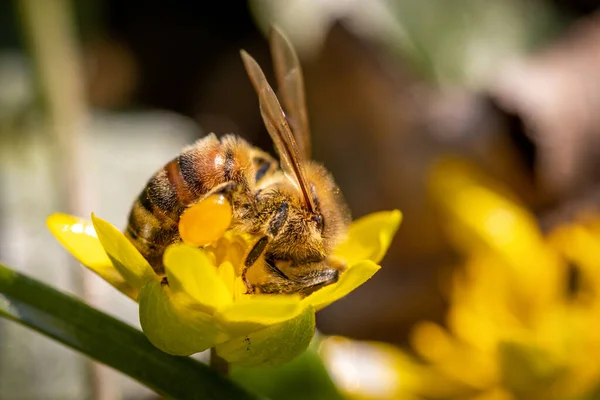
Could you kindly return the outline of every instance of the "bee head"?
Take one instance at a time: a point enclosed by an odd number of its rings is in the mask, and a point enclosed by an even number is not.
[[[323,261],[340,241],[344,239],[350,220],[350,215],[345,201],[340,191],[327,170],[318,164],[311,162],[306,164],[306,173],[314,206],[312,210],[308,207],[297,189],[292,183],[284,185],[274,191],[266,203],[277,204],[288,203],[285,219],[267,251],[271,257],[276,259],[291,260],[299,264]]]

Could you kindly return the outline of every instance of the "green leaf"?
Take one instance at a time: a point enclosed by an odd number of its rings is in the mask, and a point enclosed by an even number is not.
[[[499,343],[498,347],[502,382],[505,387],[516,393],[523,394],[518,398],[529,398],[532,391],[538,388],[550,385],[557,380],[560,375],[566,373],[566,366],[557,363],[546,350],[534,346],[530,344],[516,341],[504,341]]]
[[[0,295],[0,316],[4,317],[29,327],[127,375],[147,386],[163,396],[174,399],[253,399],[257,398],[203,364],[191,358],[172,356],[162,352],[153,346],[140,331],[97,310],[66,294],[0,265]]]
[[[315,310],[311,307],[306,307],[301,314],[292,319],[251,333],[245,336],[240,336],[215,346],[218,355],[231,364],[248,367],[259,366],[273,366],[282,364],[290,361],[302,354],[308,347],[314,335],[315,329]]]

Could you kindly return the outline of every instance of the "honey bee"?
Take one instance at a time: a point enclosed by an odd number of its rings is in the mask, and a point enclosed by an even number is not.
[[[279,91],[286,114],[257,62],[242,49],[241,58],[258,98],[261,115],[279,156],[279,163],[267,153],[235,135],[227,134],[220,138],[211,134],[184,149],[182,153],[154,174],[133,204],[125,234],[159,274],[164,272],[162,257],[167,245],[181,241],[177,224],[185,209],[210,195],[223,194],[232,205],[232,220],[229,229],[250,235],[254,240],[245,257],[241,275],[247,288],[246,293],[298,293],[305,296],[317,289],[337,281],[345,266],[331,256],[333,249],[346,235],[350,219],[348,208],[339,189],[330,173],[320,164],[310,159],[310,134],[305,102],[303,77],[298,57],[287,38],[277,28],[271,28],[270,44]],[[252,280],[247,273],[250,268],[260,268],[263,274]]]

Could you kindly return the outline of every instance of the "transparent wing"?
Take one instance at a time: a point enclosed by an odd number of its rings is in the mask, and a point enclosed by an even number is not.
[[[281,160],[282,168],[286,174],[294,179],[303,195],[306,204],[310,211],[315,212],[315,207],[306,180],[303,166],[304,162],[303,156],[299,151],[294,137],[288,124],[288,122],[275,93],[267,81],[265,76],[262,70],[256,61],[246,52],[242,50],[241,55],[247,72],[254,88],[257,93],[262,117],[266,127],[273,141]]]
[[[278,88],[278,93],[281,99],[300,152],[308,160],[311,156],[311,152],[310,131],[306,107],[305,90],[302,70],[297,54],[288,39],[284,36],[282,32],[273,26],[270,35],[271,52],[273,59]]]

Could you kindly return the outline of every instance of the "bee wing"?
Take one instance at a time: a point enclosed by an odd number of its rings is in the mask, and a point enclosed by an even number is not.
[[[310,131],[306,106],[305,93],[302,69],[297,54],[289,41],[279,29],[273,27],[270,34],[270,38],[271,52],[273,59],[279,94],[281,99],[299,149],[302,155],[308,159],[311,157],[310,138]]]
[[[275,93],[267,81],[265,76],[262,70],[256,61],[246,52],[242,50],[241,55],[247,72],[254,88],[258,95],[262,118],[279,154],[284,172],[289,176],[294,177],[304,198],[305,202],[310,211],[314,211],[315,209],[305,176],[303,165],[304,165],[304,159],[299,151],[294,137],[288,124],[287,120]]]

